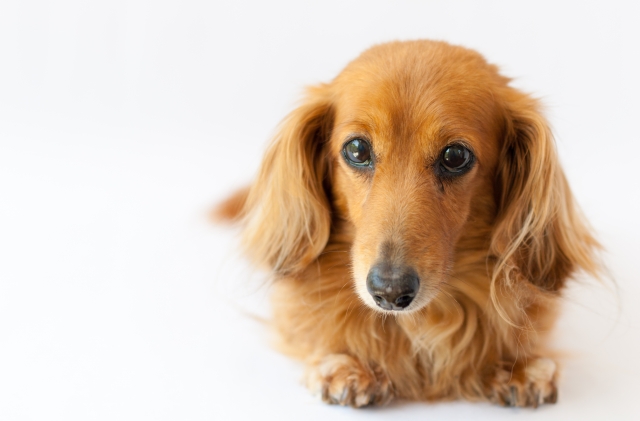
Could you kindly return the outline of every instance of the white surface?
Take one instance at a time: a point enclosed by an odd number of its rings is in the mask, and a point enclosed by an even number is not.
[[[276,2],[137,1],[43,2],[4,0],[0,5],[0,420],[174,420],[269,419],[289,420],[362,419],[466,419],[640,420],[640,285],[640,193],[638,116],[640,112],[638,6],[629,3],[506,2]],[[556,347],[565,353],[559,404],[528,411],[459,402],[432,405],[399,403],[384,409],[357,410],[320,405],[299,383],[301,367],[271,350],[263,327],[245,313],[264,313],[268,290],[232,247],[234,232],[209,225],[204,217],[209,206],[253,177],[265,144],[280,119],[292,108],[304,85],[330,80],[351,59],[374,42],[411,38],[438,38],[476,48],[516,79],[516,84],[544,98],[557,136],[560,153],[575,193],[608,251],[605,259],[619,286],[619,294],[590,283],[572,288],[557,333]]]

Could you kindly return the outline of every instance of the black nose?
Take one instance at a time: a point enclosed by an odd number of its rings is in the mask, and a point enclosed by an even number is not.
[[[417,294],[420,284],[418,276],[412,268],[408,267],[397,267],[383,264],[379,264],[372,267],[367,277],[367,288],[369,292],[378,306],[386,310],[402,310],[408,306]]]

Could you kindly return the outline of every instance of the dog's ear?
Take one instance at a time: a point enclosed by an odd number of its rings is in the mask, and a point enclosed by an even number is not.
[[[554,141],[547,122],[540,112],[537,101],[516,91],[509,91],[506,107],[504,141],[498,165],[496,184],[498,215],[491,246],[496,260],[492,282],[493,289],[496,282],[504,282],[504,286],[511,286],[519,278],[523,278],[540,288],[549,291],[558,291],[575,270],[581,270],[597,276],[599,269],[593,253],[598,246],[576,205],[564,174],[559,164]]]
[[[243,241],[248,253],[256,263],[267,266],[281,274],[299,272],[309,265],[323,251],[329,238],[331,219],[329,202],[324,186],[329,175],[326,147],[332,126],[332,108],[325,85],[310,88],[303,103],[282,122],[278,132],[264,157],[255,182],[251,187],[242,211]]]

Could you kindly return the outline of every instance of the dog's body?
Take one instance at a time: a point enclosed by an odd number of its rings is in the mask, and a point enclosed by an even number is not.
[[[535,100],[519,92],[477,53],[438,41],[393,42],[372,48],[355,60],[333,82],[311,89],[305,102],[287,118],[265,157],[255,185],[224,202],[218,210],[220,216],[241,221],[248,255],[274,272],[274,320],[286,351],[308,364],[308,386],[327,402],[359,406],[385,403],[394,397],[418,400],[458,399],[487,400],[509,405],[532,406],[556,400],[556,364],[544,354],[544,339],[555,321],[559,294],[566,281],[577,269],[597,273],[592,250],[598,246],[581,220],[556,156],[552,136]]]

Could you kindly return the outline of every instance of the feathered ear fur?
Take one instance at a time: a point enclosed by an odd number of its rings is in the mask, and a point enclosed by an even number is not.
[[[290,114],[281,124],[279,131],[266,153],[256,180],[250,189],[241,213],[243,225],[243,243],[249,253],[258,264],[265,265],[282,274],[299,272],[309,265],[324,249],[329,238],[331,219],[329,201],[323,185],[329,174],[325,148],[332,126],[332,112],[325,85],[310,89],[304,103]]]
[[[565,177],[559,164],[552,135],[545,119],[540,113],[537,101],[516,91],[510,91],[506,105],[507,113],[504,142],[498,165],[496,188],[498,208],[498,217],[491,244],[492,253],[496,258],[492,282],[492,299],[497,305],[496,282],[502,282],[505,287],[513,286],[518,278],[523,278],[544,291],[557,291],[562,287],[566,279],[578,269],[597,276],[599,270],[593,251],[600,246],[592,236],[577,207]]]

